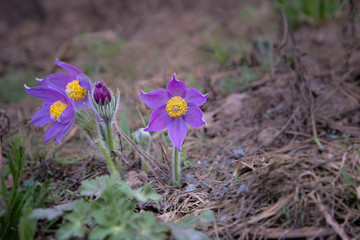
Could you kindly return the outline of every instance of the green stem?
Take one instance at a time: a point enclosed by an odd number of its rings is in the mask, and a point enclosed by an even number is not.
[[[109,151],[111,153],[113,151],[114,151],[113,137],[111,124],[110,124],[106,126],[107,134],[107,139]]]
[[[115,173],[116,169],[114,164],[106,148],[102,142],[98,141],[98,145],[102,152],[104,156],[110,172],[111,174]]]
[[[148,162],[147,158],[143,157],[142,159],[142,163],[144,171],[147,173],[148,173],[149,167],[148,166]]]
[[[181,164],[180,163],[181,159],[180,158],[180,154],[177,148],[175,146],[173,151],[172,172],[172,184],[178,187],[181,185],[180,183],[181,167],[180,169]]]
[[[112,155],[112,159],[119,174],[122,180],[123,178],[124,180],[125,176],[123,170],[122,161],[118,156],[114,155]]]

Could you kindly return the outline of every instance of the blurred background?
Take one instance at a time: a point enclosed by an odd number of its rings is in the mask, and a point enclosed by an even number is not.
[[[23,85],[36,86],[35,77],[42,78],[51,73],[62,70],[54,64],[56,58],[76,66],[82,70],[94,81],[104,80],[108,86],[121,89],[121,105],[129,107],[126,113],[131,128],[135,129],[144,125],[139,119],[137,105],[146,117],[150,112],[138,99],[140,89],[148,90],[163,87],[175,71],[180,80],[185,81],[188,85],[209,93],[209,104],[204,106],[204,110],[210,111],[221,105],[220,100],[257,80],[268,78],[274,62],[274,45],[278,38],[280,16],[279,9],[280,3],[284,7],[289,23],[294,30],[299,45],[309,58],[306,62],[310,70],[320,71],[324,67],[328,67],[339,59],[334,58],[342,47],[339,25],[334,20],[340,9],[340,2],[334,0],[274,1],[260,1],[218,0],[200,1],[150,0],[146,1],[114,0],[94,1],[96,0],[60,1],[30,0],[26,1],[14,0],[0,0],[0,91],[0,108],[5,110],[12,120],[13,131],[21,123],[26,123],[42,101],[26,96]],[[321,65],[313,64],[320,59]]]

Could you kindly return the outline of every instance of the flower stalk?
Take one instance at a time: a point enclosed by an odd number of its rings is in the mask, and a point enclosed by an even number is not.
[[[181,186],[180,175],[181,177],[181,159],[179,150],[175,147],[173,149],[172,167],[172,182],[171,180],[172,185],[179,187]]]
[[[102,142],[101,141],[97,141],[97,144],[101,150],[105,158],[105,160],[109,169],[110,173],[113,174],[117,171],[117,170],[112,159],[109,154],[106,148]],[[121,174],[120,175],[121,177]]]
[[[111,125],[107,125],[106,127],[107,133],[107,141],[110,154],[113,150],[114,152],[114,145],[113,138],[112,129]]]

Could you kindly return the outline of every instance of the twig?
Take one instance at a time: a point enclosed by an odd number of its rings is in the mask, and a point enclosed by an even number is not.
[[[350,239],[349,236],[347,236],[344,230],[332,217],[327,211],[325,207],[321,202],[320,198],[317,194],[316,197],[314,192],[308,195],[311,197],[313,201],[315,201],[323,215],[324,215],[326,221],[334,230],[341,238],[341,239],[346,240]]]
[[[140,146],[135,143],[120,129],[116,122],[115,127],[115,128],[119,135],[126,140],[129,144],[140,156],[145,158],[149,160],[149,165],[150,169],[155,168],[159,170],[167,176],[169,177],[170,176],[168,172],[166,172],[157,165],[159,163],[155,164],[157,162],[156,159],[155,159],[144,151]]]
[[[298,105],[289,119],[283,127],[274,135],[263,143],[260,147],[261,148],[268,146],[286,130],[289,126],[291,122],[292,122],[300,108]]]

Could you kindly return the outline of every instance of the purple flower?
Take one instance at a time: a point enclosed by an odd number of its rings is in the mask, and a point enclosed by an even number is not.
[[[93,85],[95,86],[93,96],[96,103],[105,106],[103,105],[107,105],[111,100],[111,94],[109,90],[106,85],[105,85],[103,81],[101,81]]]
[[[73,107],[72,101],[63,93],[55,89],[45,86],[41,86],[29,88],[29,87],[25,85],[25,89],[28,94],[32,96],[40,98],[45,100],[40,110],[36,112],[32,118],[31,123],[36,126],[43,126],[52,123],[45,133],[44,138],[44,144],[52,138],[57,136],[56,140],[59,145],[62,139],[70,129],[74,121],[75,115],[75,111]]]
[[[74,66],[67,64],[56,59],[55,64],[59,66],[69,73],[58,72],[60,73],[55,73],[47,75],[44,79],[35,79],[43,86],[47,86],[51,88],[58,89],[66,94],[72,101],[76,109],[80,109],[84,107],[84,103],[85,104],[92,109],[91,101],[89,96],[89,92],[91,92],[91,84],[89,78],[82,72]]]
[[[161,89],[157,89],[147,93],[141,91],[140,98],[146,105],[154,110],[151,115],[149,120],[149,124],[145,130],[146,131],[160,131],[168,127],[168,135],[173,145],[180,151],[180,148],[185,138],[187,127],[186,123],[193,127],[199,127],[206,124],[206,123],[203,117],[203,113],[199,107],[205,103],[208,95],[204,95],[198,90],[194,88],[187,88],[185,83],[176,79],[175,72],[172,79],[167,85],[167,90]]]

